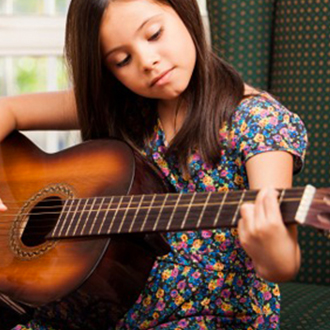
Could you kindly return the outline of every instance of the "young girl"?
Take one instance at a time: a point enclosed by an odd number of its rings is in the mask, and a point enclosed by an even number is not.
[[[274,188],[287,188],[291,186],[293,173],[301,169],[306,146],[306,131],[298,116],[291,113],[266,92],[260,92],[244,84],[237,72],[210,50],[206,43],[198,7],[195,0],[72,0],[68,16],[66,39],[67,56],[73,79],[73,91],[2,99],[0,104],[1,116],[0,140],[14,129],[80,129],[84,140],[108,137],[119,137],[143,153],[159,167],[168,181],[180,192],[223,191],[245,189],[261,189],[254,204],[243,204],[238,228],[169,233],[165,236],[173,249],[169,254],[157,259],[146,284],[137,301],[115,326],[116,329],[279,329],[280,295],[276,282],[291,279],[299,269],[300,257],[296,227],[284,227],[277,200],[278,194]],[[102,316],[94,311],[93,318],[76,302],[67,304],[65,310],[55,305],[43,307],[36,312],[35,319],[26,326],[18,326],[14,329],[106,329],[109,325],[100,325]],[[7,208],[1,204],[2,212]]]

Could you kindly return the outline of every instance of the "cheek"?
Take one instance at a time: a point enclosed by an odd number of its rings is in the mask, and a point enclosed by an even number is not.
[[[124,72],[126,71],[120,70],[111,70],[111,71],[117,80],[123,84],[123,85],[127,86],[128,83],[129,85],[130,79],[128,79],[128,77],[127,73]]]
[[[191,37],[188,31],[187,30],[182,28],[179,33],[177,32],[174,34],[172,40],[171,38],[171,43],[176,56],[185,62],[191,64],[191,63],[196,57],[196,51],[195,46]]]
[[[135,73],[128,70],[125,70],[125,71],[113,73],[117,80],[127,88],[134,92],[139,92],[140,87],[140,80],[136,78]]]
[[[191,36],[187,30],[186,32],[185,39],[185,43],[181,43],[183,44],[182,47],[186,50],[185,53],[186,54],[190,57],[190,59],[196,58],[196,48]]]

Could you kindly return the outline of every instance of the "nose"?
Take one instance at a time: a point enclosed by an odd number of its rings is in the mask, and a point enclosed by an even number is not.
[[[153,70],[158,65],[160,61],[160,57],[153,47],[147,46],[146,46],[141,49],[139,53],[139,57],[141,69],[145,72],[149,72]]]

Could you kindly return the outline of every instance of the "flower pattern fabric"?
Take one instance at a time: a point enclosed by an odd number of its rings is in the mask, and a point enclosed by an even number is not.
[[[256,275],[251,260],[245,253],[240,244],[236,228],[168,233],[166,237],[172,248],[169,254],[157,259],[144,289],[135,304],[118,323],[115,328],[119,330],[128,329],[279,329],[280,295],[278,285],[263,280]],[[219,133],[222,146],[219,163],[215,166],[205,163],[197,151],[192,154],[189,160],[189,176],[182,173],[174,156],[165,156],[168,147],[160,121],[155,128],[154,135],[144,153],[158,166],[166,178],[175,188],[177,192],[199,192],[240,190],[249,188],[245,164],[252,157],[263,152],[279,150],[289,152],[294,157],[294,173],[299,172],[302,166],[307,144],[307,135],[304,125],[298,116],[290,112],[266,92],[259,95],[246,98],[239,105],[233,115],[231,127],[224,126]],[[52,328],[32,323],[26,327],[18,326],[14,330],[33,329],[48,330]]]

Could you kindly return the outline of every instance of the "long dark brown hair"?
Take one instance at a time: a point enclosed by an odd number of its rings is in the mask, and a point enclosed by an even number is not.
[[[103,14],[111,2],[121,0],[72,0],[69,10],[66,29],[66,56],[73,82],[82,136],[83,140],[100,138],[115,137],[123,139],[136,148],[142,148],[150,137],[157,119],[157,100],[149,99],[136,95],[119,82],[105,66],[102,59],[100,36],[100,27]],[[210,163],[216,163],[219,159],[221,146],[219,136],[219,130],[225,122],[229,123],[233,112],[243,97],[244,91],[244,84],[238,73],[227,63],[222,59],[215,55],[207,44],[201,16],[196,0],[154,0],[158,2],[171,6],[181,18],[192,38],[196,48],[197,59],[192,78],[186,90],[181,96],[187,106],[186,119],[170,145],[168,152],[176,153],[181,166],[186,169],[188,157],[193,151],[198,150],[204,160]]]

